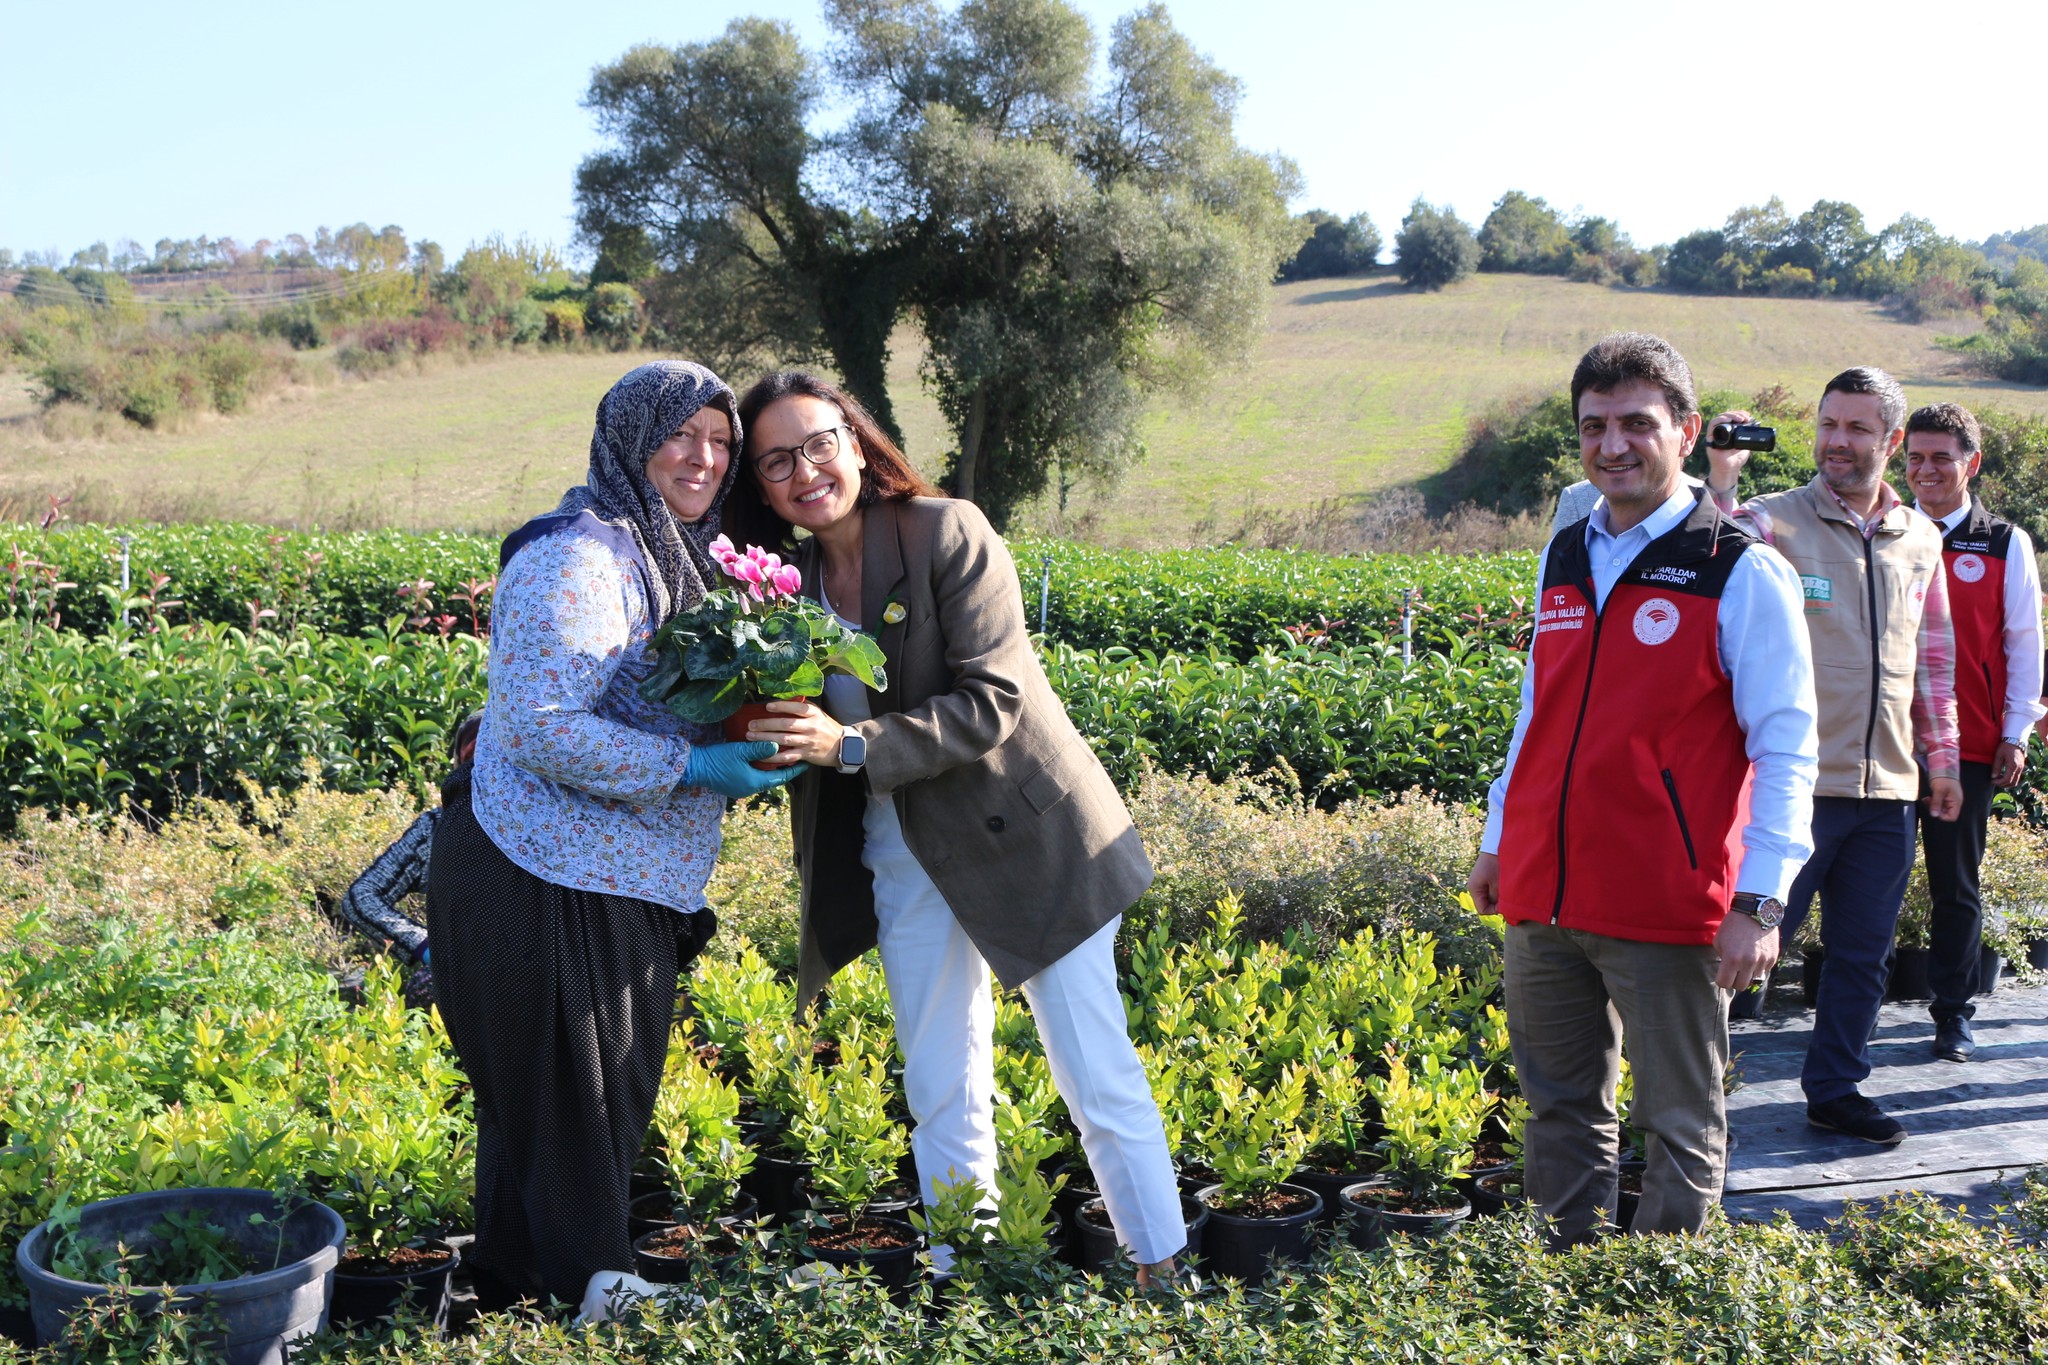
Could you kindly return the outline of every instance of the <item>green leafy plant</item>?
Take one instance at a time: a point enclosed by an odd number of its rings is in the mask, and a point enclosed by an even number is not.
[[[1308,1075],[1298,1064],[1285,1068],[1274,1083],[1254,1088],[1232,1065],[1228,1055],[1218,1055],[1207,1076],[1215,1092],[1215,1108],[1206,1116],[1198,1147],[1204,1159],[1216,1173],[1222,1187],[1216,1206],[1234,1212],[1255,1209],[1269,1201],[1300,1165],[1317,1138],[1317,1130],[1306,1120]]]
[[[908,1131],[890,1116],[887,1071],[883,1058],[872,1052],[848,1053],[830,1073],[813,1068],[797,1082],[801,1105],[791,1117],[790,1134],[802,1157],[812,1164],[812,1186],[834,1206],[848,1211],[856,1221],[865,1215],[868,1205],[892,1182],[909,1149]]]
[[[751,701],[816,696],[829,673],[846,673],[878,691],[886,687],[885,656],[874,638],[847,628],[815,602],[801,596],[801,577],[794,566],[755,546],[740,554],[725,536],[713,541],[712,554],[741,587],[712,591],[661,627],[650,645],[660,662],[639,689],[646,699],[664,704],[680,718],[699,723],[720,722]]]
[[[1422,1053],[1413,1068],[1401,1056],[1389,1055],[1384,1076],[1374,1077],[1367,1085],[1377,1100],[1385,1132],[1379,1143],[1388,1179],[1411,1197],[1422,1200],[1440,1198],[1469,1170],[1473,1145],[1478,1140],[1493,1101],[1477,1068],[1449,1066],[1435,1053]]]
[[[729,1206],[743,1177],[754,1165],[755,1153],[742,1142],[738,1120],[740,1092],[708,1066],[685,1036],[671,1043],[661,1087],[657,1095],[653,1124],[662,1141],[663,1159],[672,1187],[693,1216],[706,1216]]]

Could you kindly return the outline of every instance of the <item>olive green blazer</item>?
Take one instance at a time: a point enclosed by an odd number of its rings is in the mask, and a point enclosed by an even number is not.
[[[976,506],[967,501],[919,498],[866,509],[861,616],[862,628],[877,636],[887,658],[887,690],[869,696],[874,718],[853,728],[868,741],[865,768],[855,776],[815,767],[791,786],[792,830],[802,885],[799,999],[806,1006],[835,972],[877,942],[872,877],[861,864],[863,807],[870,793],[892,797],[908,844],[1000,981],[1014,988],[1069,952],[1133,904],[1151,883],[1154,871],[1120,795],[1048,683],[1029,638],[1017,572],[1006,547]],[[818,597],[819,550],[808,540],[797,554],[807,596]]]

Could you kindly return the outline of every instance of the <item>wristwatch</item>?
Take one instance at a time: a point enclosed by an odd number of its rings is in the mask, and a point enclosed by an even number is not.
[[[1777,929],[1782,925],[1787,910],[1783,902],[1775,898],[1761,896],[1756,893],[1738,892],[1732,898],[1729,911],[1751,917],[1764,929]]]
[[[865,762],[867,744],[864,736],[852,730],[843,730],[839,748],[837,771],[842,774],[858,773]]]

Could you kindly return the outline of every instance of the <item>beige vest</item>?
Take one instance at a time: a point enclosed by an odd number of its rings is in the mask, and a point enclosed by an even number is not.
[[[1800,574],[1814,661],[1818,703],[1819,775],[1815,796],[1914,800],[1919,793],[1912,714],[1921,623],[1927,586],[1942,570],[1942,535],[1937,524],[1902,504],[1892,507],[1867,541],[1818,476],[1805,487],[1760,497],[1752,502],[1770,515],[1774,546]]]

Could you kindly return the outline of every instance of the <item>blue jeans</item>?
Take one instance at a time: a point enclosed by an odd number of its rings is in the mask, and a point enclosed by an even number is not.
[[[1889,954],[1916,847],[1916,805],[1911,801],[1815,797],[1812,828],[1815,851],[1793,883],[1783,935],[1787,942],[1809,914],[1816,893],[1822,908],[1821,940],[1825,955],[1810,1045],[1802,1072],[1802,1085],[1809,1103],[1821,1103],[1852,1094],[1871,1071],[1868,1045],[1886,987]]]

